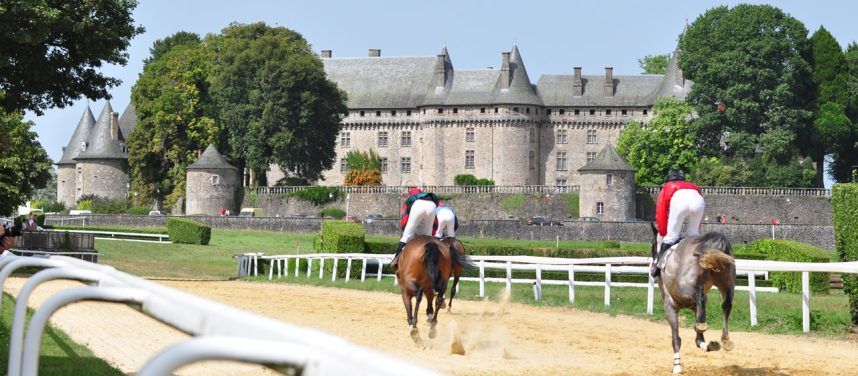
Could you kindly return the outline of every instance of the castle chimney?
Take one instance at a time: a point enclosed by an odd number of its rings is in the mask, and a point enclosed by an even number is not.
[[[611,67],[606,67],[605,70],[604,94],[605,97],[614,97],[614,85],[612,72],[613,68]]]
[[[437,60],[435,69],[435,73],[437,80],[436,87],[444,87],[446,82],[446,55],[442,54],[437,55]]]
[[[369,49],[369,57],[380,57],[381,55],[381,50],[379,49]]]
[[[321,57],[324,58],[331,58],[332,56],[332,50],[322,50],[321,53]]]
[[[118,112],[112,112],[111,114],[110,125],[110,134],[111,140],[119,140],[119,128],[118,119],[119,115]]]
[[[581,76],[582,67],[574,67],[573,91],[573,96],[577,97],[581,97],[583,94],[583,84]]]
[[[502,52],[503,60],[502,58],[501,77],[501,88],[505,89],[509,88],[511,80],[510,69],[510,52]]]

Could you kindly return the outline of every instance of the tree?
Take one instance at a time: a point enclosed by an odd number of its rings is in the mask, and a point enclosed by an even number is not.
[[[99,0],[70,2],[61,0],[22,0],[0,5],[0,82],[0,90],[6,93],[0,102],[0,106],[8,112],[30,110],[39,115],[46,109],[52,107],[64,107],[82,96],[95,100],[110,97],[108,89],[117,86],[122,81],[104,75],[98,71],[105,64],[126,64],[128,56],[125,50],[133,37],[143,32],[144,28],[133,25],[132,12],[137,5],[134,0],[112,1]]]
[[[0,112],[0,215],[6,216],[11,214],[30,197],[34,194],[37,189],[44,188],[50,178],[51,162],[42,146],[36,139],[36,133],[30,130],[34,123],[22,121],[23,115],[17,112]]]
[[[185,184],[185,168],[196,160],[198,151],[217,140],[219,132],[215,119],[215,109],[209,94],[209,80],[211,69],[211,61],[204,47],[199,43],[174,44],[170,50],[158,52],[145,67],[137,82],[132,89],[132,99],[137,115],[137,125],[127,140],[132,191],[137,193],[133,198],[135,206],[150,206],[155,199],[163,201],[163,207],[171,207],[179,198],[184,196]],[[152,48],[153,52],[167,44],[158,40]]]
[[[852,122],[852,126],[848,135],[843,137],[837,144],[832,154],[832,162],[829,167],[829,172],[835,181],[842,183],[853,181],[852,171],[854,166],[858,165],[858,44],[852,43],[846,48],[845,57],[848,73],[846,86],[847,88],[847,97],[846,112]]]
[[[670,54],[663,54],[661,55],[648,55],[638,60],[639,65],[645,74],[666,74],[669,65],[670,59]]]
[[[247,168],[253,171],[262,183],[270,164],[274,163],[291,176],[314,180],[321,178],[322,172],[332,167],[335,156],[335,144],[342,116],[347,115],[346,94],[326,77],[321,60],[314,54],[305,39],[298,33],[283,27],[270,27],[262,23],[249,24],[232,24],[217,35],[209,35],[204,42],[215,57],[211,89],[219,110],[218,121],[224,132],[228,147],[225,151],[242,169]]]
[[[346,157],[347,171],[345,175],[343,184],[347,186],[378,186],[382,184],[381,163],[381,158],[371,149],[367,152],[356,151],[358,150],[348,152]]]
[[[180,31],[166,38],[157,40],[150,49],[150,57],[144,60],[144,64],[148,65],[150,63],[156,60],[177,46],[184,45],[196,46],[201,44],[201,37],[195,33]]]
[[[687,120],[691,114],[691,106],[684,102],[672,97],[665,97],[657,100],[653,110],[653,117],[646,129],[641,122],[633,121],[622,131],[617,144],[617,150],[636,170],[636,181],[639,186],[659,186],[664,183],[668,170],[677,169],[687,172],[691,171],[698,163],[699,155],[693,136],[689,132],[689,124]]]
[[[807,108],[809,100],[813,95],[813,86],[810,79],[809,48],[807,30],[801,22],[772,6],[740,4],[731,9],[725,6],[714,8],[706,12],[694,21],[680,39],[679,65],[686,77],[695,83],[687,99],[694,107],[699,117],[692,128],[704,154],[718,156],[721,152],[721,141],[725,134],[740,134],[754,136],[761,147],[767,147],[766,140],[770,138],[779,141],[791,139],[790,146],[795,144],[795,135],[810,123],[811,113]],[[797,156],[794,147],[783,149],[779,143],[778,148],[767,151],[772,159],[782,162],[796,160]]]

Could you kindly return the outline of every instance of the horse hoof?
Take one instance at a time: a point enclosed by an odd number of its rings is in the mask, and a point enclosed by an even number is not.
[[[440,305],[438,305],[440,306],[438,307],[442,309],[447,307],[446,303],[445,301],[441,301]]]
[[[709,342],[707,347],[706,350],[707,352],[718,351],[719,351],[721,347],[719,343],[714,341],[713,342]]]
[[[695,330],[698,332],[704,332],[708,330],[708,324],[706,323],[696,323],[695,326]]]
[[[436,329],[433,325],[430,329],[428,336],[430,339],[434,339],[436,337],[437,333]]]
[[[683,372],[683,369],[681,365],[675,365],[673,369],[673,373],[675,374],[679,374]]]
[[[412,326],[410,329],[410,335],[412,339],[416,341],[417,340],[419,339],[419,331],[417,327],[416,326]]]
[[[734,348],[734,344],[731,340],[727,339],[728,340],[723,340],[723,347],[725,351],[732,351]]]

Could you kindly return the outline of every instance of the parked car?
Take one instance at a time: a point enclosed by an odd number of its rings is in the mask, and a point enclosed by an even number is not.
[[[364,223],[372,223],[376,220],[382,219],[383,217],[382,215],[378,214],[368,214],[364,220]]]
[[[159,211],[155,210],[153,211],[149,211],[148,215],[151,216],[163,216],[163,214]]]
[[[240,217],[263,217],[264,213],[263,209],[259,208],[242,208],[239,214],[237,215]]]
[[[532,216],[528,221],[528,225],[549,226],[563,226],[562,222],[552,220],[546,217],[542,216]]]
[[[75,209],[69,211],[69,215],[75,216],[76,215],[86,215],[91,214],[93,213],[89,210],[79,210]]]
[[[580,217],[579,216],[578,221],[597,222],[601,220],[600,219],[595,217]]]

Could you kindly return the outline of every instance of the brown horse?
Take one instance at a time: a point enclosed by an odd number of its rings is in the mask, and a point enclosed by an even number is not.
[[[450,295],[451,293],[448,306],[446,304],[447,312],[451,312],[452,302],[457,291],[457,287],[463,268],[469,269],[475,267],[466,255],[463,244],[459,240],[454,237],[448,237],[443,239],[442,238],[442,243],[448,246],[452,250],[457,251],[460,256],[460,260],[463,264],[455,264],[452,269],[453,283],[450,289]],[[440,308],[445,308],[445,304],[442,298],[442,304]]]
[[[721,340],[726,351],[731,351],[735,345],[729,340],[728,322],[734,296],[735,282],[735,264],[730,243],[723,234],[713,232],[697,236],[692,236],[684,239],[676,245],[665,251],[663,268],[658,281],[665,313],[671,328],[674,353],[674,373],[682,373],[680,354],[681,340],[678,333],[678,311],[684,308],[696,311],[696,322],[695,326],[697,346],[705,351],[718,351],[722,346],[717,342],[706,342],[703,335],[708,328],[706,321],[706,312],[707,294],[713,285],[717,287],[723,298],[722,308],[723,324]],[[653,256],[660,248],[657,229],[652,224],[653,237],[652,246]]]
[[[424,294],[427,300],[427,318],[430,325],[429,337],[434,338],[436,334],[437,314],[443,302],[448,280],[454,267],[457,266],[461,267],[462,262],[458,252],[450,252],[449,247],[434,237],[422,235],[418,235],[405,245],[400,256],[396,273],[407,315],[407,320],[410,330],[411,337],[416,341],[419,337],[419,332],[416,325],[421,300]],[[412,311],[412,300],[416,296],[416,305]]]

